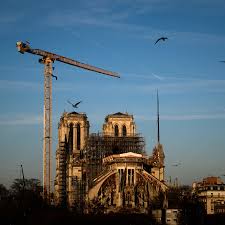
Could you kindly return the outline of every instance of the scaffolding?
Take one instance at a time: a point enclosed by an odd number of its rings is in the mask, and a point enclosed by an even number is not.
[[[67,150],[66,143],[64,142],[60,142],[59,145],[59,147],[57,151],[58,162],[57,169],[57,175],[58,177],[56,183],[57,181],[58,189],[58,195],[59,193],[58,200],[58,204],[62,206],[66,206],[66,197],[67,199],[66,192],[66,185],[67,167]]]
[[[137,134],[130,136],[129,135],[121,137],[114,136],[108,135],[102,133],[90,134],[86,140],[85,147],[80,153],[80,155],[73,156],[73,161],[68,160],[72,154],[70,147],[70,134],[67,141],[59,143],[59,147],[57,151],[57,177],[56,177],[58,189],[58,204],[62,206],[66,206],[68,202],[68,196],[70,196],[71,207],[78,213],[84,213],[87,206],[88,201],[87,197],[88,195],[88,191],[93,187],[95,179],[100,176],[106,172],[108,168],[103,164],[103,158],[115,154],[119,154],[131,152],[141,154],[145,154],[145,143],[144,138]],[[82,170],[80,175],[71,174],[71,175],[68,174],[69,164],[72,163],[72,167]]]
[[[73,202],[72,207],[74,211],[80,214],[84,213],[85,205],[86,193],[85,188],[86,190],[86,182],[85,175],[83,176],[82,174],[82,177],[80,179],[76,177],[73,177],[72,179],[73,195]]]
[[[103,158],[113,154],[119,154],[123,153],[132,152],[140,154],[144,154],[145,152],[145,143],[144,138],[137,134],[130,136],[129,135],[125,136],[115,136],[107,135],[100,133],[96,133],[98,134],[91,134],[88,139],[86,145],[85,151],[85,155],[87,171],[88,186],[89,188],[93,185],[93,180],[101,174],[106,168],[103,167],[102,160]]]

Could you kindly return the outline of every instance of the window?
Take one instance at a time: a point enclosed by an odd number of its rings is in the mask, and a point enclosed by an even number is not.
[[[80,124],[77,124],[77,150],[80,150],[81,137],[80,136]]]
[[[131,172],[131,184],[134,185],[134,169],[132,169]]]
[[[68,140],[69,144],[69,150],[72,151],[73,149],[73,125],[71,122],[69,130],[69,136]]]
[[[115,136],[118,137],[119,136],[119,132],[118,125],[115,125]]]
[[[122,130],[122,136],[127,136],[127,132],[126,127],[127,126],[123,125]]]
[[[131,169],[128,169],[128,185],[131,185]]]
[[[126,179],[125,173],[123,169],[120,169],[118,170],[119,174],[119,179],[120,185],[120,189],[121,191],[124,187],[126,182],[125,177]]]

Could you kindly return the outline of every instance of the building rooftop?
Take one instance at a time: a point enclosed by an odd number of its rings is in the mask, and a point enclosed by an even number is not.
[[[129,115],[126,111],[126,113],[118,112],[116,113],[107,115],[105,118],[106,123],[110,117],[113,118],[132,118],[133,120],[133,115]]]

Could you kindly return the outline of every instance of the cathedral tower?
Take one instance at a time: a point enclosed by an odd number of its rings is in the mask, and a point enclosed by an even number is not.
[[[133,116],[126,113],[126,114],[119,112],[117,113],[108,115],[105,119],[105,123],[103,125],[103,134],[106,136],[113,136],[117,137],[130,136],[134,136],[136,132],[136,127]]]
[[[64,205],[68,204],[72,207],[75,198],[78,194],[75,186],[80,185],[80,181],[82,178],[82,169],[80,164],[79,159],[82,158],[84,148],[86,144],[86,141],[89,135],[89,122],[87,118],[86,114],[82,113],[72,112],[70,113],[64,112],[62,116],[58,125],[58,144],[56,154],[56,167],[55,190],[56,205]]]
[[[71,155],[72,152],[73,154],[74,155],[79,155],[82,150],[84,149],[85,143],[86,140],[89,134],[89,122],[87,118],[86,114],[82,113],[72,112],[70,113],[64,113],[60,120],[58,130],[58,138],[59,142],[67,140],[68,144],[68,149]]]

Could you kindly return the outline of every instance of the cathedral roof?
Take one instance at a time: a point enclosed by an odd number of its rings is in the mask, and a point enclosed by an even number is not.
[[[132,115],[127,114],[129,113],[124,113],[118,112],[116,113],[107,115],[106,118],[109,117],[132,117]]]
[[[135,160],[135,159],[140,158],[144,159],[145,157],[144,155],[132,152],[126,152],[128,153],[115,154],[108,156],[104,158],[103,159],[103,163],[111,162],[117,159],[125,160],[127,158]]]
[[[74,111],[69,113],[67,114],[79,114],[79,113]]]
[[[107,115],[105,118],[105,122],[107,122],[109,118],[133,118],[133,115],[129,115],[126,111],[126,113],[117,112],[117,113]]]
[[[120,113],[122,112],[118,112],[111,115],[124,115],[125,116],[129,114]]]
[[[63,120],[67,118],[67,119],[70,118],[87,118],[86,114],[84,113],[80,113],[73,111],[71,112],[64,112],[62,116],[61,115],[61,120]]]

